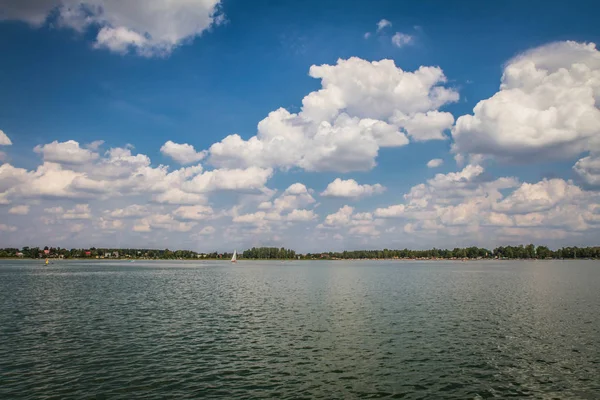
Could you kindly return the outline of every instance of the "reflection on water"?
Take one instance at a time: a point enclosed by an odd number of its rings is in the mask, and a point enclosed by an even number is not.
[[[288,263],[150,262],[57,262],[46,268],[29,261],[1,261],[0,266],[0,398],[194,398],[203,397],[242,398],[360,398],[381,397],[412,398],[600,398],[600,263],[591,262],[384,262],[292,262]]]

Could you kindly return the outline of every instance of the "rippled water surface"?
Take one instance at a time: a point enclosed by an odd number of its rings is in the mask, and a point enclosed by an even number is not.
[[[505,262],[241,262],[237,264],[210,262],[56,262],[45,268],[39,261],[0,261],[0,398],[100,398],[110,399],[217,398],[329,399],[373,398],[438,399],[523,398],[600,399],[600,263],[591,261]]]

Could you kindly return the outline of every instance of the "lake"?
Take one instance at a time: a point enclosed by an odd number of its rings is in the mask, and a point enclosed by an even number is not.
[[[42,261],[0,260],[0,399],[61,398],[130,399],[134,398],[319,399],[383,398],[426,399],[543,398],[600,399],[600,261],[496,261],[470,262],[386,261],[274,262],[241,261],[236,265],[226,262],[83,262],[58,260],[45,268]]]

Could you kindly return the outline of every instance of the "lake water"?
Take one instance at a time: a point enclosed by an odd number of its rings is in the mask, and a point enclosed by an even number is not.
[[[0,399],[42,398],[151,399],[213,398],[334,399],[375,398],[436,399],[524,398],[600,399],[600,261],[469,262],[344,261],[330,262],[194,262],[56,262],[45,268],[40,261],[0,261]]]

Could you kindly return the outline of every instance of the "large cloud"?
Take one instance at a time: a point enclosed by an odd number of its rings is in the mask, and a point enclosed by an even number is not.
[[[414,186],[404,197],[404,202],[375,210],[374,215],[379,218],[396,218],[403,222],[403,229],[406,234],[426,240],[434,236],[438,240],[449,240],[453,237],[460,237],[459,241],[485,244],[502,240],[512,243],[527,240],[555,239],[578,235],[584,231],[597,231],[600,227],[600,196],[593,192],[586,192],[569,181],[558,179],[544,179],[536,183],[521,183],[517,179],[509,177],[494,179],[485,178],[483,166],[467,165],[463,170],[446,174],[439,174],[425,183]]]
[[[296,114],[281,108],[272,112],[258,124],[258,134],[245,141],[238,134],[230,135],[209,148],[209,162],[218,167],[243,167],[254,166],[286,169],[297,167],[310,171],[336,171],[343,172],[372,169],[376,164],[375,160],[381,147],[396,147],[408,144],[407,134],[417,140],[443,139],[443,131],[451,127],[454,119],[451,114],[437,111],[441,106],[459,99],[457,92],[442,85],[447,81],[442,70],[436,67],[421,67],[413,72],[403,71],[390,60],[368,62],[359,58],[354,57],[346,60],[339,59],[336,65],[312,65],[309,73],[311,77],[321,79],[322,88],[307,95],[302,101],[302,111]]]
[[[62,143],[54,142],[49,144],[36,146],[35,151],[44,154],[44,162],[34,170],[30,171],[7,164],[0,165],[0,201],[6,205],[14,198],[106,199],[127,196],[152,195],[154,201],[167,204],[202,204],[206,202],[206,194],[221,191],[248,191],[253,192],[262,190],[272,174],[272,170],[253,167],[245,169],[219,169],[204,171],[201,165],[171,170],[168,166],[161,165],[153,167],[148,156],[141,154],[133,155],[130,148],[112,148],[103,156],[81,147],[74,140]]]
[[[453,132],[454,143],[453,150],[458,153],[484,154],[521,162],[562,158],[568,158],[588,150],[600,148],[600,55],[594,43],[580,43],[569,41],[546,45],[526,52],[509,61],[504,70],[500,90],[490,98],[479,102],[473,110],[474,114],[459,117]]]
[[[51,143],[43,145],[39,145],[34,148],[34,151],[43,155],[44,161],[53,162],[63,164],[84,164],[99,158],[98,154],[90,150],[81,148],[78,142],[72,140],[64,142],[55,141]]]
[[[155,0],[133,1],[108,0],[0,0],[0,19],[22,20],[36,26],[43,25],[49,18],[57,26],[68,27],[81,32],[91,27],[99,27],[94,46],[105,48],[118,53],[125,53],[131,50],[142,56],[168,55],[175,47],[201,34],[212,26],[223,21],[223,16],[217,11],[221,0]]]

